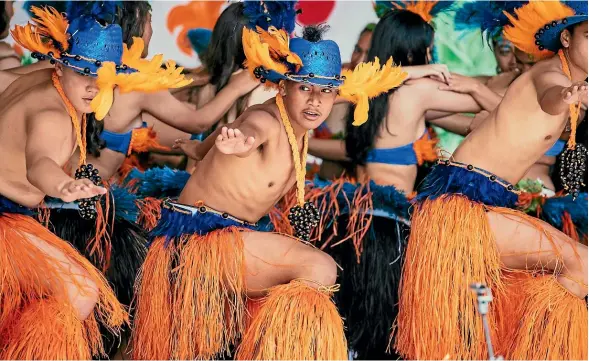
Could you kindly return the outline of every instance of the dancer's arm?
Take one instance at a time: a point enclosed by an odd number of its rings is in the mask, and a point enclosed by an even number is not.
[[[249,112],[236,122],[227,127],[223,127],[215,140],[215,144],[219,151],[225,154],[231,154],[243,158],[247,157],[260,146],[268,142],[269,139],[278,137],[281,127],[277,119],[272,115],[265,111],[258,111],[254,110]]]
[[[56,67],[49,62],[51,61],[46,60],[44,61],[39,61],[33,64],[21,66],[9,69],[9,71],[13,73],[22,75],[30,73],[34,71],[44,69],[52,68]]]
[[[491,111],[497,107],[503,98],[500,95],[494,92],[488,87],[476,79],[456,74],[453,74],[449,84],[440,85],[440,90],[451,91],[471,95],[480,105],[484,110]]]
[[[259,82],[252,77],[247,72],[243,71],[242,73],[235,75],[229,83],[208,103],[201,108],[195,110],[188,108],[167,91],[160,92],[149,94],[148,93],[142,94],[141,104],[142,110],[148,112],[158,119],[167,124],[183,131],[193,134],[198,134],[208,129],[224,115],[228,111],[238,98],[248,93],[258,86]]]
[[[474,118],[472,117],[461,114],[452,114],[447,116],[434,119],[428,122],[439,127],[456,134],[461,135],[466,135],[472,130],[471,125]]]
[[[587,95],[587,82],[583,81],[572,83],[562,74],[558,72],[546,72],[538,75],[533,81],[537,91],[538,101],[543,111],[548,114],[554,115],[562,114],[569,109],[569,104],[579,101],[586,101]]]
[[[46,111],[37,114],[27,121],[27,135],[25,152],[28,182],[49,196],[59,198],[66,202],[70,202],[82,198],[87,198],[106,193],[104,188],[96,186],[88,179],[74,180],[66,174],[58,163],[65,163],[71,153],[71,149],[64,149],[71,141],[70,131],[63,131],[65,125],[71,120],[61,112],[51,111]],[[64,162],[59,162],[62,157]]]
[[[403,105],[408,109],[418,110],[424,114],[428,111],[434,110],[451,113],[476,113],[480,111],[481,107],[478,103],[472,96],[455,92],[440,90],[439,87],[445,84],[431,79],[423,78],[425,79],[410,80],[403,87],[399,89],[399,94],[405,94],[403,97]]]
[[[349,160],[346,153],[345,141],[338,139],[327,139],[309,138],[309,147],[308,152],[313,156],[328,160],[335,161],[345,161]]]

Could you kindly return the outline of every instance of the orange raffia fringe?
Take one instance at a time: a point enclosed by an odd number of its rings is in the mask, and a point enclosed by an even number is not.
[[[265,301],[240,344],[235,359],[242,360],[347,360],[347,344],[344,333],[343,322],[328,292],[321,291],[298,280],[294,280],[288,284],[276,286],[270,289]]]
[[[19,335],[13,334],[15,355],[26,355],[30,359],[52,357],[46,353],[32,357],[36,344],[47,342],[46,337],[57,343],[53,336],[48,333],[42,333],[43,325],[48,325],[49,321],[40,318],[36,321],[20,321],[18,317],[28,317],[33,320],[35,312],[28,311],[29,307],[51,307],[44,305],[33,306],[34,302],[52,302],[63,308],[63,317],[70,319],[66,310],[71,306],[66,297],[66,284],[76,287],[81,294],[85,294],[88,288],[75,277],[81,271],[85,272],[87,279],[97,285],[98,299],[93,316],[115,334],[122,324],[128,322],[128,314],[119,302],[102,274],[72,247],[52,233],[31,217],[15,214],[5,214],[0,217],[0,291],[0,332],[7,332],[17,325],[24,327],[31,327],[31,330],[14,331]],[[79,270],[72,270],[69,264],[57,262],[40,249],[29,240],[30,235],[37,237],[44,244],[62,253]],[[91,352],[102,351],[101,338],[97,341],[92,341]],[[68,326],[66,331],[67,335],[61,334],[62,337],[69,337],[70,332],[78,332]],[[39,334],[31,333],[34,326],[39,326]],[[82,328],[92,333],[89,322]],[[25,333],[36,336],[25,337]],[[19,344],[22,340],[26,344]]]
[[[562,217],[561,216],[562,224],[562,230],[567,236],[571,237],[574,241],[579,242],[580,242],[580,238],[574,223],[570,215],[571,214],[566,211],[564,211]]]
[[[452,359],[486,359],[487,353],[481,318],[476,309],[476,297],[469,287],[470,283],[481,282],[492,288],[495,298],[505,292],[501,276],[501,264],[492,233],[487,220],[484,206],[470,201],[466,197],[450,195],[426,201],[415,209],[411,222],[411,229],[401,283],[399,313],[392,335],[394,346],[403,357],[411,359],[443,359],[447,354]],[[491,330],[495,330],[494,304],[492,302],[489,320]],[[496,335],[492,337],[496,344]]]
[[[505,355],[506,359],[523,360],[587,360],[588,356],[587,307],[584,301],[570,293],[560,285],[553,276],[542,276],[538,278],[529,278],[521,283],[520,292],[524,292],[523,302],[518,303],[516,313],[513,317],[519,321],[513,337]]]
[[[165,237],[158,237],[151,246],[142,270],[138,292],[137,314],[135,324],[133,358],[138,359],[211,359],[230,348],[241,336],[245,328],[246,312],[244,247],[240,229],[233,227],[211,232],[203,236],[195,235],[187,235],[171,240],[169,246],[165,246]],[[178,266],[172,270],[172,262],[177,259]],[[166,339],[162,340],[162,335],[166,335]]]
[[[31,303],[18,317],[1,338],[0,345],[0,358],[18,360],[51,359],[74,360],[91,359],[92,355],[96,355],[104,353],[102,348],[100,331],[93,315],[81,323],[72,306],[55,301],[38,300]]]
[[[137,222],[141,227],[147,231],[151,231],[157,224],[161,216],[161,208],[162,200],[152,197],[147,197],[136,201],[138,202],[139,214]]]
[[[153,127],[148,128],[139,128],[133,129],[130,144],[127,155],[128,157],[132,152],[139,153],[143,153],[155,150],[170,151],[170,148],[162,145],[158,142],[157,137],[157,133],[153,131]]]
[[[533,0],[520,8],[515,9],[515,17],[506,11],[503,12],[507,17],[512,25],[508,25],[504,27],[503,33],[506,39],[513,43],[516,47],[540,60],[552,56],[554,53],[548,50],[540,50],[536,44],[535,34],[546,25],[565,18],[574,15],[574,11],[560,1],[543,1]]]
[[[139,159],[138,154],[132,154],[127,156],[120,167],[119,167],[118,171],[120,178],[119,178],[121,182],[125,180],[133,169],[136,168],[141,171],[145,171],[146,168]]]

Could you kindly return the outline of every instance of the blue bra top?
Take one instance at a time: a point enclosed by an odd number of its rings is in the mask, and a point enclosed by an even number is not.
[[[545,156],[554,157],[558,156],[562,151],[564,148],[567,142],[559,139],[545,154]]]
[[[133,130],[123,133],[116,133],[105,130],[103,130],[100,137],[106,144],[106,148],[127,155],[131,143]],[[143,122],[141,127],[136,129],[147,128],[147,122]]]
[[[380,163],[392,165],[415,165],[420,164],[418,156],[414,144],[424,139],[430,140],[428,131],[426,128],[421,138],[412,143],[394,148],[385,148],[373,149],[368,153],[366,161],[368,163]]]

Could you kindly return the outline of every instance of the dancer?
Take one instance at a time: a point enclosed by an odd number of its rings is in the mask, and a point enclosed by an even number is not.
[[[400,308],[394,345],[401,355],[407,358],[440,359],[446,356],[457,359],[481,359],[487,356],[481,321],[476,313],[469,284],[480,281],[492,288],[495,300],[489,317],[494,341],[499,353],[511,359],[587,359],[587,310],[584,298],[587,294],[587,248],[545,223],[513,209],[517,200],[514,185],[564,130],[570,112],[573,134],[578,116],[576,102],[586,98],[587,82],[587,2],[568,3],[531,1],[514,12],[518,18],[508,15],[511,25],[503,33],[517,47],[539,59],[545,58],[513,82],[498,108],[466,138],[449,160],[441,161],[424,182],[416,199],[400,294]],[[567,163],[567,188],[575,197],[580,181],[575,176],[575,163]],[[575,153],[573,137],[569,145]],[[431,314],[437,315],[433,323]]]
[[[3,41],[0,41],[0,70],[8,69],[18,67],[21,65],[20,58],[11,46],[7,43]],[[10,1],[4,1],[0,6],[0,40],[5,39],[9,34],[10,22],[14,14],[14,10],[13,7],[14,1],[8,0]]]
[[[37,24],[14,28],[13,36],[18,42],[55,63],[54,71],[43,71],[18,78],[0,97],[4,110],[0,118],[0,140],[5,156],[0,177],[2,254],[0,283],[4,285],[0,294],[0,357],[4,359],[87,359],[104,354],[97,321],[115,332],[127,319],[127,315],[100,272],[70,246],[33,219],[35,207],[48,195],[67,202],[82,200],[81,204],[92,203],[92,198],[104,194],[106,189],[98,187],[95,173],[86,174],[86,180],[82,171],[74,179],[62,170],[75,148],[81,148],[79,163],[85,169],[85,114],[91,111],[90,102],[105,95],[98,83],[105,80],[104,75],[114,74],[123,78],[128,71],[121,67],[122,46],[121,29],[116,26],[103,26],[91,18],[80,18],[70,23],[53,9],[41,10],[36,8]],[[97,38],[109,39],[110,47],[98,46]],[[71,32],[71,37],[66,36],[66,29]],[[95,79],[97,71],[102,75]]]
[[[266,85],[278,86],[279,92],[275,100],[249,109],[229,127],[219,128],[193,151],[202,159],[177,201],[166,201],[163,206],[161,219],[152,233],[153,238],[138,286],[138,303],[133,356],[138,359],[213,358],[241,339],[236,357],[240,359],[347,359],[347,351],[342,321],[329,297],[336,279],[336,265],[329,256],[291,237],[258,231],[255,225],[293,185],[297,185],[299,202],[290,216],[299,238],[307,240],[317,212],[303,203],[307,133],[327,117],[335,100],[338,88],[341,95],[360,104],[356,109],[359,122],[366,121],[368,99],[399,84],[405,75],[389,61],[381,70],[377,59],[374,64],[362,64],[342,82],[339,49],[334,42],[321,39],[321,28],[306,27],[302,37],[289,40],[285,31],[270,27],[268,31],[243,29],[243,40],[248,69]],[[267,296],[244,334],[246,296]]]

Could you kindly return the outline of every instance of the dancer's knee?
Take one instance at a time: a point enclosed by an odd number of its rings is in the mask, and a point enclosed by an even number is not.
[[[307,279],[325,286],[330,286],[335,284],[337,277],[337,267],[336,263],[331,256],[321,251],[313,249],[304,257],[301,263],[299,278]]]
[[[71,303],[77,312],[79,319],[84,320],[90,316],[99,300],[99,291],[98,286],[94,282],[87,278],[83,278],[82,280],[77,280],[77,282],[72,283],[68,290],[68,294]]]

